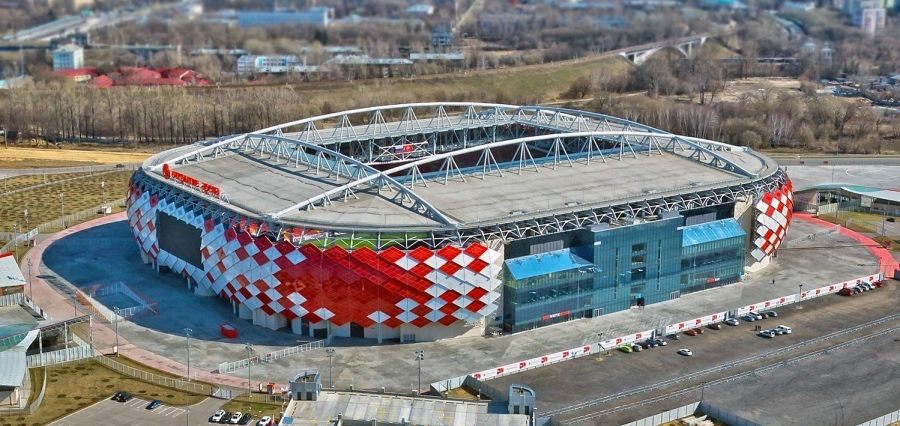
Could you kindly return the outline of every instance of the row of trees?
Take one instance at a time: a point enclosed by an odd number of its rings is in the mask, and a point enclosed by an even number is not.
[[[897,152],[900,148],[900,115],[881,112],[862,101],[806,92],[765,89],[758,92],[742,95],[735,100],[722,101],[709,105],[677,102],[670,98],[641,96],[625,96],[597,92],[587,108],[595,111],[621,116],[675,133],[715,140],[756,149],[776,149],[867,154],[872,153]]]

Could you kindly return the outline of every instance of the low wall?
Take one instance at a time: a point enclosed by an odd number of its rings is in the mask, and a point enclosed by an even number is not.
[[[891,413],[886,414],[877,418],[864,422],[857,426],[887,426],[892,425],[900,421],[900,409]]]

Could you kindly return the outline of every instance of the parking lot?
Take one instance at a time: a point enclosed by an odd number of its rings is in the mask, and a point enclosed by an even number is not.
[[[109,424],[145,426],[170,425],[208,425],[209,416],[223,405],[226,401],[209,398],[195,405],[182,407],[176,407],[163,404],[152,410],[147,410],[146,407],[151,401],[135,397],[125,403],[114,401],[108,398],[60,419],[50,424],[52,426],[79,426]]]
[[[681,335],[679,340],[669,341],[667,346],[654,348],[637,353],[623,353],[615,350],[484,382],[494,388],[503,390],[513,383],[529,385],[535,389],[539,406],[544,413],[587,401],[681,377],[687,374],[730,363],[880,318],[897,313],[896,306],[900,299],[900,287],[893,281],[884,287],[851,297],[832,295],[777,309],[779,316],[750,323],[742,321],[739,326],[724,326],[720,331],[703,327],[704,333],[696,337]],[[671,386],[677,388],[758,367],[768,362],[782,362],[791,357],[886,327],[898,324],[900,319],[799,350],[794,353],[736,367],[729,370]],[[793,333],[767,338],[759,337],[755,326],[759,325],[764,329],[771,329],[780,324],[792,327]],[[562,414],[558,418],[569,418],[621,404],[625,399]],[[657,405],[650,404],[632,413],[632,420],[661,411]],[[692,349],[693,356],[681,356],[676,353],[681,348]],[[865,363],[863,367],[877,370],[881,367]],[[888,412],[895,408],[886,404],[883,411]],[[648,398],[652,391],[634,398]],[[854,406],[854,410],[865,410],[867,407]],[[818,396],[812,392],[808,397],[812,400]],[[871,418],[884,413],[873,412]]]

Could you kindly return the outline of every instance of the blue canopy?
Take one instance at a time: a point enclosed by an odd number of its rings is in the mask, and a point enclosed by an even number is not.
[[[686,247],[735,237],[744,237],[746,233],[735,219],[729,218],[690,226],[682,227],[683,234],[682,247]]]
[[[568,249],[564,249],[554,251],[510,259],[504,262],[515,280],[519,280],[553,273],[593,266],[590,262],[574,254]]]

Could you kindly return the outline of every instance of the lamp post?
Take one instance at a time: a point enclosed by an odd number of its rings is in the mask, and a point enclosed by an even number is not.
[[[13,236],[15,251],[15,258],[18,263],[19,258],[18,249],[18,222],[13,223]]]
[[[32,262],[31,259],[27,259],[27,266],[28,280],[30,297],[32,301],[34,301],[33,288],[32,266]]]
[[[28,227],[28,221],[29,211],[26,207],[24,210],[23,208],[23,213],[24,223],[27,230]]]
[[[799,296],[800,300],[798,302],[803,300],[803,290],[802,292],[803,285],[801,282],[799,285]]]
[[[105,187],[105,181],[101,181],[100,183],[101,195],[102,206],[106,206]]]
[[[418,380],[417,395],[421,390],[421,363],[425,357],[425,352],[422,348],[418,350],[415,350],[415,358],[418,363]]]
[[[191,351],[190,340],[192,329],[190,328],[184,328],[185,336],[186,334],[187,350],[187,380],[189,381],[191,380],[190,367],[190,349]]]
[[[114,306],[114,315],[115,324],[114,322],[115,334],[115,353],[118,358],[119,350],[119,339],[118,326],[119,312],[119,308],[116,306]]]
[[[333,361],[335,354],[335,349],[333,348],[326,348],[326,352],[329,359],[329,386],[330,388],[334,388],[333,377],[332,373],[333,371]]]
[[[64,192],[57,193],[60,200],[61,212],[61,216],[60,218],[62,222],[63,226],[63,228],[66,228],[66,222],[64,218],[65,217],[64,210]]]
[[[246,342],[245,347],[247,350],[247,360],[248,366],[247,364],[248,372],[248,401],[249,403],[252,391],[251,386],[251,357],[252,345]]]

